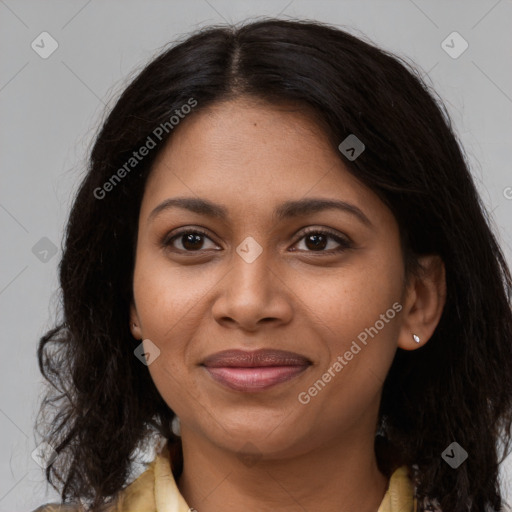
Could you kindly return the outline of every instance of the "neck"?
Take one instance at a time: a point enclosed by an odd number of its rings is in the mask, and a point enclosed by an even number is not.
[[[388,479],[379,471],[373,447],[373,432],[368,432],[372,437],[356,432],[345,435],[341,441],[314,445],[314,449],[298,454],[277,458],[262,455],[253,459],[243,459],[237,454],[219,447],[203,437],[182,428],[184,464],[183,471],[177,483],[179,489],[189,506],[200,512],[215,512],[231,510],[246,510],[294,512],[299,509],[311,511],[334,512],[347,512],[355,510],[362,512],[377,512],[388,485]]]

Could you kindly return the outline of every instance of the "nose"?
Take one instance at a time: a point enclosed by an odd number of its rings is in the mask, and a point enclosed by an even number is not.
[[[224,327],[237,328],[252,332],[257,331],[265,324],[283,325],[291,321],[293,312],[292,301],[293,294],[290,287],[276,269],[272,269],[264,250],[261,255],[252,262],[248,262],[237,254],[234,255],[231,269],[219,284],[220,290],[212,308],[212,314],[216,321]]]

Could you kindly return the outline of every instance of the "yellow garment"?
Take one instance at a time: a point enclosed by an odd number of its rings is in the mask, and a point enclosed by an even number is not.
[[[169,451],[166,444],[157,455],[146,471],[120,493],[118,501],[115,506],[109,508],[107,512],[190,512],[190,508],[185,501],[178,488],[172,472]],[[413,497],[413,485],[409,478],[407,467],[403,466],[395,470],[391,476],[388,488],[377,512],[416,512],[417,508],[416,501]],[[60,508],[54,505],[48,505],[33,512],[63,512],[69,510],[80,510],[74,509]]]

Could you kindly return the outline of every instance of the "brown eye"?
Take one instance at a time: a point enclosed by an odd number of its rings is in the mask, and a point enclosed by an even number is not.
[[[305,244],[307,248],[312,250],[323,249],[327,246],[329,237],[323,234],[309,234],[304,237],[305,241]]]
[[[333,253],[344,251],[352,246],[350,241],[340,236],[329,231],[321,230],[315,229],[317,230],[311,230],[304,234],[299,241],[304,240],[304,244],[306,248],[306,252]],[[335,245],[328,250],[325,250],[329,245],[330,240],[335,242]],[[335,247],[337,243],[338,247]]]
[[[165,237],[162,242],[162,246],[176,252],[188,253],[199,252],[203,250],[214,249],[219,248],[213,242],[206,232],[196,228],[184,230],[173,235]],[[299,251],[331,254],[341,252],[352,247],[351,242],[347,239],[329,231],[317,229],[309,231],[303,235],[299,241],[304,240],[305,249]],[[205,247],[207,240],[212,243],[214,247]]]
[[[190,233],[181,235],[181,242],[183,246],[186,250],[196,250],[201,249],[204,243],[203,235],[198,233]]]
[[[164,247],[183,252],[193,252],[205,249],[205,239],[212,241],[205,232],[197,229],[188,229],[190,230],[185,230],[173,235],[172,237],[166,237],[163,242]],[[213,247],[217,247],[215,243]]]

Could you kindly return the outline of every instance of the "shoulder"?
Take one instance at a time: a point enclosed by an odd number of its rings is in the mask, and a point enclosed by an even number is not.
[[[112,502],[103,504],[97,512],[146,512],[154,501],[154,471],[155,461],[153,461],[148,469],[144,472],[129,485],[120,491]],[[80,503],[66,504],[62,503],[46,503],[31,512],[88,512]]]
[[[78,505],[62,504],[54,503],[50,503],[41,506],[31,512],[83,512],[83,509]]]
[[[51,503],[43,505],[32,511],[33,512],[85,512],[84,508],[78,504],[67,504]],[[102,512],[115,512],[115,505],[110,504],[105,506],[105,508],[102,508]]]
[[[114,500],[102,506],[100,512],[147,512],[155,510],[155,469],[158,464],[160,480],[165,476],[165,470],[170,467],[170,453],[166,443],[161,446],[157,447],[157,453],[153,461],[145,465],[146,469],[137,478],[118,493]],[[87,512],[80,503],[72,504],[48,503],[32,511],[33,512]]]

